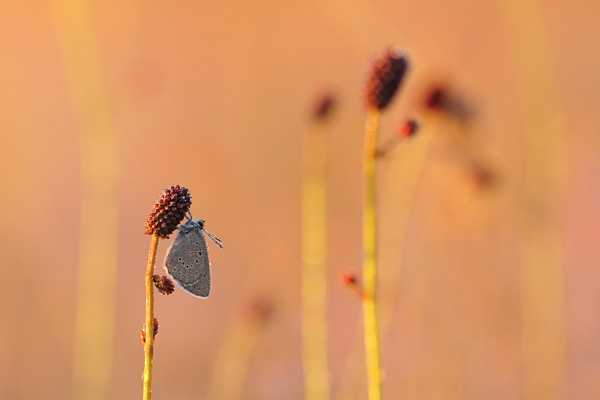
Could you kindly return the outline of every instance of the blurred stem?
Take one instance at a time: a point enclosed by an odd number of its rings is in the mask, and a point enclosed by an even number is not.
[[[365,178],[365,192],[363,222],[363,283],[364,287],[363,306],[365,343],[367,374],[369,400],[380,400],[382,396],[381,354],[379,336],[379,327],[377,303],[377,206],[377,175],[376,160],[377,136],[379,128],[380,112],[376,109],[369,109],[367,117],[365,140],[364,170]]]
[[[159,237],[153,233],[152,241],[149,253],[147,269],[145,278],[146,294],[146,316],[145,320],[146,332],[144,347],[145,362],[143,376],[143,400],[149,400],[151,397],[151,390],[152,370],[154,346],[154,284],[152,278],[154,271]]]
[[[402,261],[410,218],[413,211],[415,198],[418,184],[422,175],[423,167],[438,129],[438,120],[432,116],[423,115],[416,119],[424,122],[417,138],[412,139],[410,152],[403,153],[401,158],[394,154],[389,161],[390,165],[389,170],[386,174],[386,182],[380,190],[379,210],[385,210],[386,220],[382,221],[380,226],[383,232],[398,232],[393,241],[399,244],[385,254],[381,251],[378,255],[379,262],[383,265],[387,265],[384,259],[387,253],[388,262],[399,264],[400,268],[393,268],[382,270],[379,275],[380,291],[378,309],[380,338],[386,338],[389,334],[394,307],[397,303],[397,294],[401,288],[400,280],[403,269]],[[357,353],[360,348],[356,346],[362,338],[358,334],[354,334],[352,341],[352,352],[347,358],[342,375],[338,381],[339,392],[335,398],[345,399],[353,396],[355,389],[355,382],[358,378],[355,371],[359,362]],[[384,223],[394,228],[386,229]],[[387,298],[383,296],[384,292],[388,294]]]
[[[414,209],[414,205],[418,186],[432,143],[438,132],[439,118],[436,113],[430,113],[417,119],[424,122],[416,138],[411,139],[410,152],[403,152],[402,156],[395,155],[390,162],[380,193],[380,208],[386,216],[380,227],[382,232],[394,232],[395,236],[389,237],[397,245],[379,253],[379,260],[382,265],[394,264],[398,266],[381,271],[379,280],[381,284],[380,290],[382,294],[379,298],[380,320],[380,330],[382,338],[386,338],[389,333],[392,319],[401,289],[401,277],[404,270],[404,252],[406,247],[407,233]]]
[[[523,127],[526,134],[524,163],[519,172],[520,186],[516,191],[518,241],[521,266],[523,363],[524,371],[524,399],[563,399],[568,395],[567,380],[567,342],[565,286],[563,248],[560,232],[561,209],[567,187],[568,171],[569,136],[565,130],[565,121],[559,80],[551,42],[545,24],[543,9],[540,0],[516,1],[501,2],[505,17],[505,21],[518,90],[516,100],[521,107]]]
[[[303,226],[302,253],[303,263],[302,286],[303,318],[303,358],[305,393],[305,398],[311,400],[329,400],[329,376],[327,362],[326,329],[326,287],[327,281],[326,258],[327,236],[326,187],[326,146],[327,136],[322,123],[317,123],[305,138],[304,153],[304,165],[302,189],[302,220]]]
[[[246,315],[248,314],[234,317],[220,346],[214,365],[212,378],[208,385],[206,399],[233,400],[243,399],[244,382],[247,374],[252,356],[256,347],[257,341],[267,319],[256,315]]]
[[[114,127],[95,27],[91,2],[87,0],[53,0],[52,5],[58,42],[60,46],[65,79],[68,85],[74,115],[77,121],[77,141],[79,145],[81,172],[81,222],[76,321],[73,355],[74,360],[72,390],[72,399],[101,400],[109,398],[112,373],[115,314],[115,284],[117,268],[119,159],[117,138]]]

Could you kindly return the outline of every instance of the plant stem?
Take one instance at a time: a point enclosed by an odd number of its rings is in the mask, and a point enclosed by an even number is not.
[[[149,252],[148,262],[145,280],[146,290],[146,320],[145,318],[146,334],[144,347],[145,363],[143,377],[143,400],[149,400],[151,397],[151,391],[152,369],[154,345],[154,285],[152,278],[154,271],[159,237],[153,233],[151,246]]]
[[[365,344],[368,389],[368,400],[382,400],[382,381],[378,314],[376,297],[377,281],[377,215],[376,211],[377,177],[376,159],[377,137],[379,126],[380,112],[376,109],[369,109],[367,117],[365,140],[365,155],[364,162],[365,192],[363,222],[363,282],[364,288],[363,305]]]
[[[327,276],[326,262],[327,250],[327,230],[326,155],[327,133],[323,126],[320,124],[313,127],[306,137],[303,151],[304,163],[302,191],[302,257],[303,261],[302,280],[303,370],[304,374],[305,400],[326,400],[330,399],[329,386],[329,375],[327,361],[326,333],[327,329],[326,318]]]

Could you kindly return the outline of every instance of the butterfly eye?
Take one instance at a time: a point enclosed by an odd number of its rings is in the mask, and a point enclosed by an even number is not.
[[[182,258],[180,257],[179,256],[178,261],[182,261]]]
[[[199,245],[199,242],[197,241],[194,243],[197,245]]]

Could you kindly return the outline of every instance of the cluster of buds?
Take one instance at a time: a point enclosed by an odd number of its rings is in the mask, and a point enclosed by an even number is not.
[[[174,291],[174,285],[172,281],[166,276],[153,275],[152,277],[153,283],[154,281],[155,286],[160,293],[164,295],[169,295],[173,293]]]
[[[156,336],[158,332],[159,326],[158,322],[156,318],[154,318],[153,325],[153,338],[156,337]],[[146,325],[145,322],[141,331],[141,335],[142,341],[145,345],[146,341]]]
[[[162,238],[168,238],[171,233],[175,230],[190,208],[192,200],[191,195],[187,188],[175,184],[164,190],[161,196],[156,202],[152,211],[149,215],[146,224],[146,234],[154,234]]]

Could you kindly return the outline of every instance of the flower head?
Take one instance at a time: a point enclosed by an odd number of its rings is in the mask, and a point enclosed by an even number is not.
[[[402,49],[397,46],[393,46],[386,49],[381,53],[375,56],[371,64],[371,69],[368,78],[365,91],[365,101],[368,108],[375,108],[382,111],[391,102],[401,83],[408,68],[408,58]]]
[[[152,211],[149,215],[146,224],[146,234],[155,234],[162,238],[168,238],[171,233],[175,230],[190,208],[192,200],[191,195],[187,188],[175,184],[164,190],[161,196],[156,202]]]

